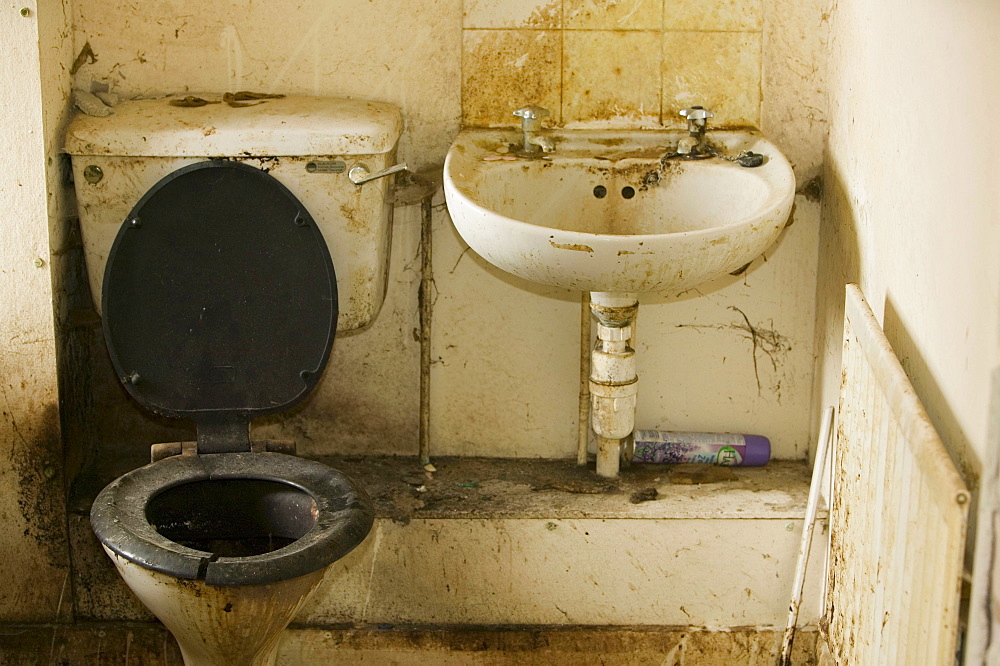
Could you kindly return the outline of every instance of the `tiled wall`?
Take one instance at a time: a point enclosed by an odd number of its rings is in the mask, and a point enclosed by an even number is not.
[[[78,86],[100,79],[127,96],[182,91],[253,90],[380,99],[400,106],[406,123],[398,156],[418,168],[440,165],[461,125],[516,125],[511,110],[530,101],[552,110],[551,124],[681,127],[676,109],[699,103],[715,111],[714,125],[758,124],[792,160],[802,185],[818,170],[822,138],[822,11],[829,0],[561,0],[372,0],[349,5],[326,0],[274,3],[233,0],[203,3],[186,0],[73,0],[75,51],[89,41],[99,59],[77,72]],[[779,457],[802,457],[808,448],[818,205],[800,195],[792,224],[779,242],[740,277],[727,278],[683,294],[644,294],[638,327],[640,427],[748,431],[771,436]],[[489,265],[464,245],[438,198],[433,219],[434,285],[431,384],[432,453],[493,456],[574,457],[579,386],[580,294],[524,282]],[[261,433],[297,439],[302,453],[415,454],[419,398],[419,343],[416,337],[420,211],[409,207],[396,210],[387,302],[373,326],[337,339],[329,368],[314,396],[291,412],[269,418]],[[93,412],[106,415],[104,438],[117,441],[131,405],[114,403]],[[741,313],[768,339],[753,338]],[[131,431],[135,446],[147,445],[138,426]],[[94,373],[108,373],[104,359],[95,359]]]
[[[683,126],[678,110],[700,104],[717,114],[713,124],[729,126],[760,125],[763,8],[760,0],[466,0],[463,18],[463,53],[462,120],[467,126],[510,126],[512,110],[530,101],[552,110],[552,124],[574,126],[598,123],[632,127]]]

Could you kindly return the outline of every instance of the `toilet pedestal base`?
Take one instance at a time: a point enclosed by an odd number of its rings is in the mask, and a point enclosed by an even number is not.
[[[136,596],[171,632],[179,645],[186,666],[231,666],[238,664],[252,666],[274,666],[280,634],[321,582],[325,569],[285,581],[261,585],[224,587],[208,585],[204,581],[178,578],[147,569],[125,559],[105,548],[120,574]]]

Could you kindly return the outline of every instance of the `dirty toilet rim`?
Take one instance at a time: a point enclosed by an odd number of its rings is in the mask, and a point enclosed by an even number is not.
[[[208,584],[224,586],[268,584],[302,576],[323,568],[344,556],[364,540],[374,522],[374,509],[366,493],[345,475],[322,463],[279,453],[226,453],[195,456],[174,456],[131,471],[109,484],[97,497],[91,510],[91,520],[95,533],[104,546],[134,564],[180,578],[205,580]],[[315,524],[303,536],[287,546],[267,553],[245,557],[220,557],[179,544],[160,534],[147,518],[146,509],[151,499],[172,488],[196,482],[234,480],[238,479],[269,481],[286,484],[307,493],[315,500],[318,514]]]

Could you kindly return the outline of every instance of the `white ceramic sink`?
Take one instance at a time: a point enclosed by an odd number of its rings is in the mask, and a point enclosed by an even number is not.
[[[503,157],[496,149],[521,142],[521,133],[513,130],[467,130],[460,133],[448,153],[444,171],[444,184],[450,216],[462,237],[482,257],[503,270],[535,282],[584,291],[628,293],[685,289],[740,269],[758,256],[777,239],[789,216],[796,182],[788,161],[774,145],[755,132],[709,131],[708,143],[730,157],[745,149],[767,156],[764,165],[750,169],[718,158],[688,161],[670,160],[659,172],[659,184],[649,185],[647,175],[658,168],[660,156],[672,151],[686,132],[592,131],[546,131],[556,150],[540,158]],[[605,188],[604,197],[595,194],[595,188]]]

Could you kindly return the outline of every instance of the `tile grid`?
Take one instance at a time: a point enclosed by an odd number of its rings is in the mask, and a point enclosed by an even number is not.
[[[554,106],[551,124],[613,124],[620,127],[683,126],[673,112],[693,104],[703,104],[715,110],[719,125],[758,125],[760,120],[763,9],[761,0],[667,0],[658,4],[655,12],[638,13],[643,0],[631,4],[596,0],[558,0],[546,4],[531,0],[465,0],[463,30],[463,123],[467,126],[513,126],[509,113],[520,103],[542,103],[536,99],[524,100],[533,85],[534,94]],[[657,49],[648,48],[654,38],[659,41]],[[558,71],[545,71],[544,66],[558,67]],[[649,51],[656,51],[652,59],[643,55]],[[622,27],[609,29],[609,22]]]

